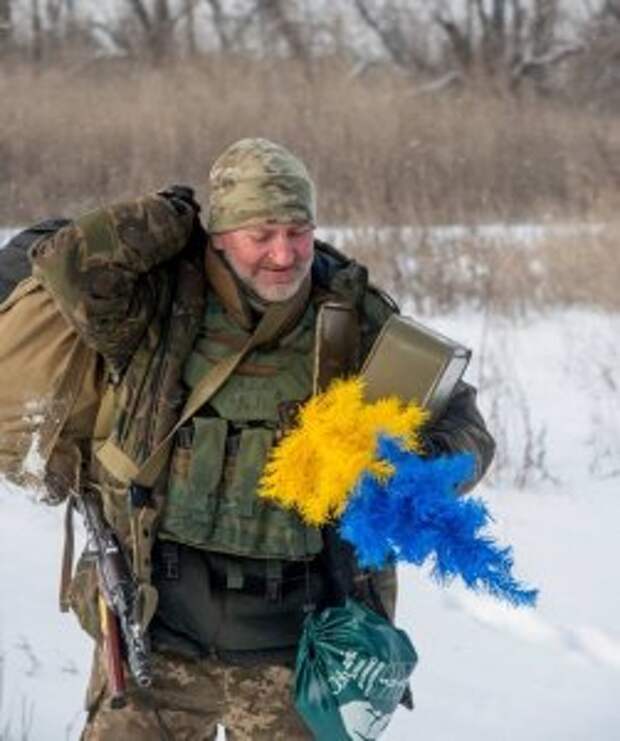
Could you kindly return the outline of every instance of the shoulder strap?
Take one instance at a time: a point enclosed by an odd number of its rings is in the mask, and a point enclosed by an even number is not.
[[[313,389],[315,393],[326,390],[332,380],[338,377],[344,377],[356,371],[359,363],[360,339],[360,326],[358,312],[350,303],[332,299],[322,302],[319,306],[317,317],[314,366],[314,378]]]
[[[63,548],[61,562],[61,572],[59,590],[59,601],[60,611],[64,613],[69,611],[70,607],[70,602],[69,593],[73,570],[73,559],[75,542],[74,531],[73,514],[75,506],[75,501],[73,496],[68,496],[64,518],[64,533]]]

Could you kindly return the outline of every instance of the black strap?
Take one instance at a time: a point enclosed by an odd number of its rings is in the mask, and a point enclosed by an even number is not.
[[[0,251],[0,302],[4,300],[20,282],[31,275],[31,266],[28,256],[28,251],[33,244],[43,237],[54,233],[71,222],[66,219],[57,218],[43,221],[24,230],[13,236],[9,241]]]
[[[283,572],[283,565],[282,561],[276,560],[266,560],[266,587],[265,594],[267,601],[274,602],[279,602],[282,598]]]
[[[152,500],[152,488],[141,485],[137,483],[132,483],[129,488],[129,498],[133,509],[140,509],[150,505]]]
[[[161,570],[161,577],[168,581],[176,581],[180,579],[180,565],[179,544],[171,541],[162,541],[159,546],[159,550]]]

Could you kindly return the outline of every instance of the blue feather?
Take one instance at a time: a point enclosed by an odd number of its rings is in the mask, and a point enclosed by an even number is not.
[[[514,605],[535,605],[538,590],[523,587],[512,575],[513,560],[511,548],[499,546],[491,537],[480,532],[492,519],[484,503],[478,499],[457,495],[459,488],[471,478],[474,468],[474,458],[468,453],[427,459],[403,449],[395,439],[383,436],[378,443],[378,457],[392,464],[396,472],[383,484],[370,474],[363,475],[349,500],[340,522],[340,535],[354,546],[360,565],[365,568],[381,568],[390,562],[399,561],[421,565],[431,558],[433,576],[443,584],[459,575],[468,588],[485,591]]]

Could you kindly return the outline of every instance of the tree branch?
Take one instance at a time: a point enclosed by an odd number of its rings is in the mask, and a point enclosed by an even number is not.
[[[457,70],[452,70],[444,75],[432,81],[414,88],[411,92],[411,96],[417,96],[436,93],[459,86],[463,83],[463,74]]]
[[[518,62],[513,67],[511,71],[511,77],[514,85],[524,77],[533,73],[538,70],[555,65],[562,61],[566,58],[583,52],[585,48],[581,43],[574,45],[567,45],[537,56],[531,55],[526,55]]]
[[[90,20],[88,23],[88,27],[93,30],[103,32],[117,48],[125,52],[131,56],[133,53],[133,49],[129,40],[123,32],[104,23],[98,21]]]
[[[146,31],[151,32],[152,30],[152,21],[142,1],[143,0],[127,0],[128,3],[134,14]]]
[[[472,57],[472,47],[471,40],[456,24],[453,20],[445,17],[438,13],[434,17],[436,22],[444,31],[448,37],[458,61],[463,68],[467,68],[471,65]]]
[[[394,20],[393,13],[389,14],[384,9],[383,18],[389,17],[392,21],[388,24],[382,24],[377,17],[373,14],[364,0],[354,0],[354,4],[362,20],[375,34],[394,62],[405,69],[414,66],[423,71],[431,71],[431,66],[422,54],[418,53],[412,43],[407,43],[407,39],[403,32],[402,26],[398,17]]]

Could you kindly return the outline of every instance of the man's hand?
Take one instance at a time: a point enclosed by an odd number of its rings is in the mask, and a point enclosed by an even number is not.
[[[179,214],[186,214],[189,208],[196,215],[200,213],[201,207],[194,198],[195,190],[189,186],[174,184],[158,192],[157,195],[161,196],[167,199]]]

